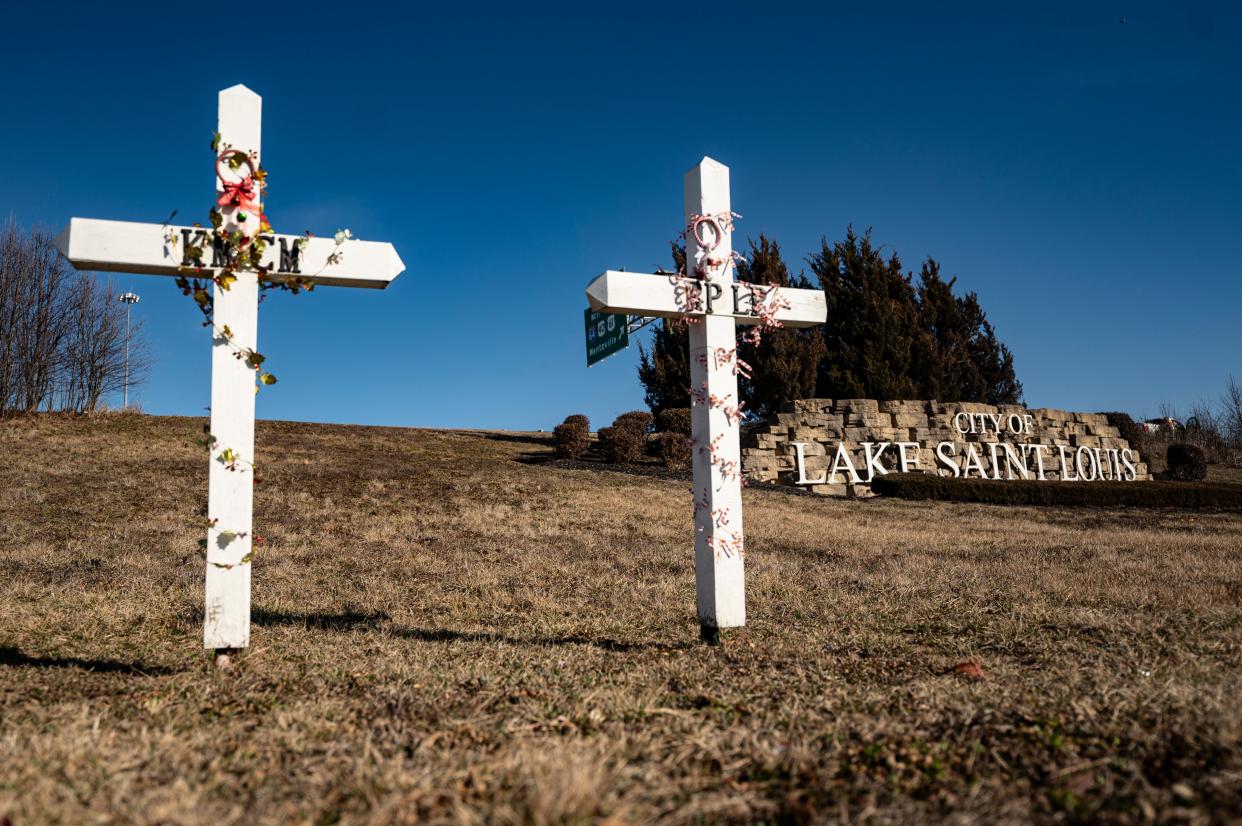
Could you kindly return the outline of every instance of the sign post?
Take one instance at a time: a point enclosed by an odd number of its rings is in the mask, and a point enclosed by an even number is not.
[[[660,275],[608,270],[591,282],[586,291],[592,310],[688,320],[690,352],[697,613],[703,640],[718,643],[720,629],[745,625],[744,535],[742,518],[740,436],[741,407],[736,378],[744,368],[737,356],[736,325],[807,327],[823,323],[827,316],[823,291],[754,285],[734,280],[731,238],[732,218],[728,168],[708,157],[685,175],[686,257],[690,273]]]

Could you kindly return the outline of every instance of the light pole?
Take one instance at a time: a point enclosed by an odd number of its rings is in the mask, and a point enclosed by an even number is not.
[[[138,295],[132,292],[126,292],[117,297],[119,301],[127,305],[127,317],[125,353],[125,370],[123,396],[123,409],[128,409],[128,391],[130,356],[130,317],[132,310],[132,305],[138,302],[140,299]]]

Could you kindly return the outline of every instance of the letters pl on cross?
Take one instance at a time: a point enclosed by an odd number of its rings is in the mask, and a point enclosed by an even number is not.
[[[696,596],[700,629],[705,640],[717,641],[720,629],[745,625],[744,540],[741,489],[740,425],[741,407],[738,394],[737,323],[803,327],[824,323],[827,315],[823,291],[748,285],[735,280],[732,246],[732,217],[728,167],[706,157],[685,176],[684,187],[688,273],[663,275],[607,270],[585,289],[591,310],[655,317],[687,318],[690,338],[695,536]]]

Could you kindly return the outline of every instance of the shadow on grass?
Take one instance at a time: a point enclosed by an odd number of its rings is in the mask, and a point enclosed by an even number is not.
[[[28,655],[15,648],[0,646],[0,666],[43,668],[74,668],[97,673],[115,673],[146,676],[161,676],[177,673],[176,669],[160,666],[146,665],[142,663],[71,657],[49,657]]]
[[[389,620],[390,616],[385,612],[373,612],[343,611],[338,613],[318,612],[295,612],[257,608],[252,611],[251,620],[253,624],[263,626],[302,626],[324,630],[349,630],[360,627],[374,627]]]
[[[430,642],[483,642],[500,643],[517,646],[551,647],[577,645],[588,645],[612,652],[627,652],[661,650],[687,650],[693,646],[687,642],[627,642],[605,637],[597,638],[578,634],[547,637],[517,637],[489,631],[459,631],[448,629],[435,629],[400,627],[384,629],[390,635],[401,638]]]
[[[518,455],[515,460],[519,463],[525,465],[547,465],[552,463],[558,461],[554,452],[550,450],[535,452],[524,452]]]
[[[646,461],[630,464],[617,464],[608,462],[601,457],[588,453],[585,458],[575,459],[567,459],[557,458],[553,452],[545,453],[522,453],[515,461],[528,465],[540,465],[560,469],[613,473],[668,480],[688,481],[692,478],[690,470],[671,470],[653,461]]]
[[[441,643],[464,642],[498,643],[517,646],[549,647],[556,646],[587,645],[613,652],[626,652],[656,650],[685,650],[693,647],[687,642],[630,642],[604,637],[598,638],[577,634],[542,637],[518,637],[490,631],[467,631],[387,625],[391,615],[385,612],[342,611],[338,613],[318,612],[296,612],[256,608],[252,614],[252,623],[262,626],[297,626],[330,631],[371,630],[398,638]]]
[[[468,435],[475,435],[493,441],[534,444],[552,448],[551,433],[534,434],[511,432],[468,432]]]
[[[589,452],[581,459],[560,459],[553,452],[541,453],[523,453],[516,459],[519,463],[560,469],[621,474],[669,481],[686,482],[693,481],[691,469],[673,470],[651,460],[632,464],[616,464],[608,462],[598,455]],[[790,496],[807,497],[827,502],[844,501],[846,497],[832,497],[819,495],[805,487],[773,482],[754,482],[748,480],[745,484],[749,489],[767,491]],[[870,497],[851,501],[851,505],[859,505],[878,500],[883,497]]]

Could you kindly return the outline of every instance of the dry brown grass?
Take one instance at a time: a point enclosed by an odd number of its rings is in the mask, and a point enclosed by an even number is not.
[[[672,822],[845,820],[991,822],[1067,819],[1227,821],[1242,814],[1242,515],[1085,511],[886,501],[856,503],[747,491],[749,626],[713,649],[696,642],[689,497],[682,482],[521,462],[550,445],[499,435],[261,423],[256,530],[268,539],[256,563],[254,644],[231,673],[216,673],[199,648],[203,562],[197,550],[207,477],[196,420],[122,415],[83,420],[50,417],[0,424],[0,816],[24,823]],[[952,669],[974,659],[986,679]]]

